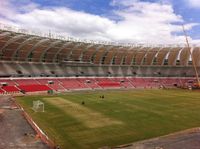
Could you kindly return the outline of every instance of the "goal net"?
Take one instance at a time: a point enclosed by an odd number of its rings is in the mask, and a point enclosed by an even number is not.
[[[36,112],[44,112],[44,103],[39,100],[35,101],[33,101],[33,105],[32,109]]]

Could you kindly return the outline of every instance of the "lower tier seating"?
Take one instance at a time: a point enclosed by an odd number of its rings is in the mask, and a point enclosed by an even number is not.
[[[107,88],[112,87],[110,88],[115,87],[120,87],[120,83],[118,82],[101,82],[97,84],[103,88]]]
[[[38,91],[44,91],[53,90],[46,85],[40,85],[34,84],[36,85],[19,85],[18,87],[21,91],[30,92],[38,92],[36,91],[40,92]]]
[[[15,86],[4,86],[1,88],[7,92],[7,93],[14,92],[19,92],[20,90]]]
[[[20,80],[19,78],[15,79],[15,78],[8,79],[8,78],[4,79],[0,79],[0,94],[7,93],[17,92],[21,91],[28,92],[36,92],[53,90],[56,91],[77,90],[86,89],[117,88],[152,88],[169,87],[186,86],[186,87],[194,83],[196,79],[192,78],[158,78],[160,77],[154,78],[132,77],[124,78],[126,77],[108,78],[88,78],[58,78],[54,77],[56,78],[24,78]]]
[[[1,88],[0,90],[0,94],[3,94],[4,92]]]

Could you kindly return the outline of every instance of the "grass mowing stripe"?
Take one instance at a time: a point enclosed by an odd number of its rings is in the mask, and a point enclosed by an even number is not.
[[[53,97],[54,98],[43,98],[45,101],[50,103],[61,109],[68,114],[74,117],[78,120],[82,121],[87,127],[91,128],[102,127],[110,125],[118,124],[122,124],[122,122],[116,120],[110,119],[112,118],[107,117],[100,113],[87,108],[82,105],[72,102],[62,98],[58,97],[57,98]]]

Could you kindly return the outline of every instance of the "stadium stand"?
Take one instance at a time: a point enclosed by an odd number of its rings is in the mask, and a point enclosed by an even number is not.
[[[120,88],[150,88],[169,87],[190,86],[195,83],[191,57],[188,49],[183,46],[157,46],[151,47],[139,45],[138,46],[130,45],[120,45],[89,42],[79,42],[71,40],[60,39],[56,39],[53,37],[44,37],[40,35],[31,35],[31,33],[22,33],[13,29],[1,28],[0,31],[0,76],[0,93],[18,92],[22,90],[28,92],[47,91],[49,90],[60,91],[93,89]],[[194,61],[199,69],[200,63],[198,58],[200,55],[200,47],[192,48]]]
[[[186,86],[190,85],[191,87],[191,82],[194,82],[194,78],[162,78],[156,77],[158,78],[152,77],[153,78],[135,77],[129,77],[125,78],[120,77],[116,78],[117,77],[111,78],[85,78],[87,77],[81,78],[60,78],[56,77],[58,78],[33,78],[35,79],[27,78],[23,78],[21,81],[19,78],[10,80],[9,79],[1,80],[2,83],[9,84],[9,83],[13,85],[10,85],[2,86],[1,89],[4,92],[18,92],[22,90],[27,92],[46,91],[50,90],[59,91],[74,90],[93,89],[97,89],[116,88],[156,88],[165,87],[170,88],[180,86]]]

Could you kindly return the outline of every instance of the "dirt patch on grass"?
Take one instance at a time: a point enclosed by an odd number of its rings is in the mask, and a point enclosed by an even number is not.
[[[83,122],[83,124],[89,128],[96,128],[101,127],[118,124],[122,124],[122,122],[117,120],[115,120],[106,116],[101,113],[97,112],[86,107],[83,106],[85,105],[81,105],[70,101],[59,97],[55,97],[57,98],[43,98],[45,101],[61,109],[68,114],[73,117],[82,122]]]

